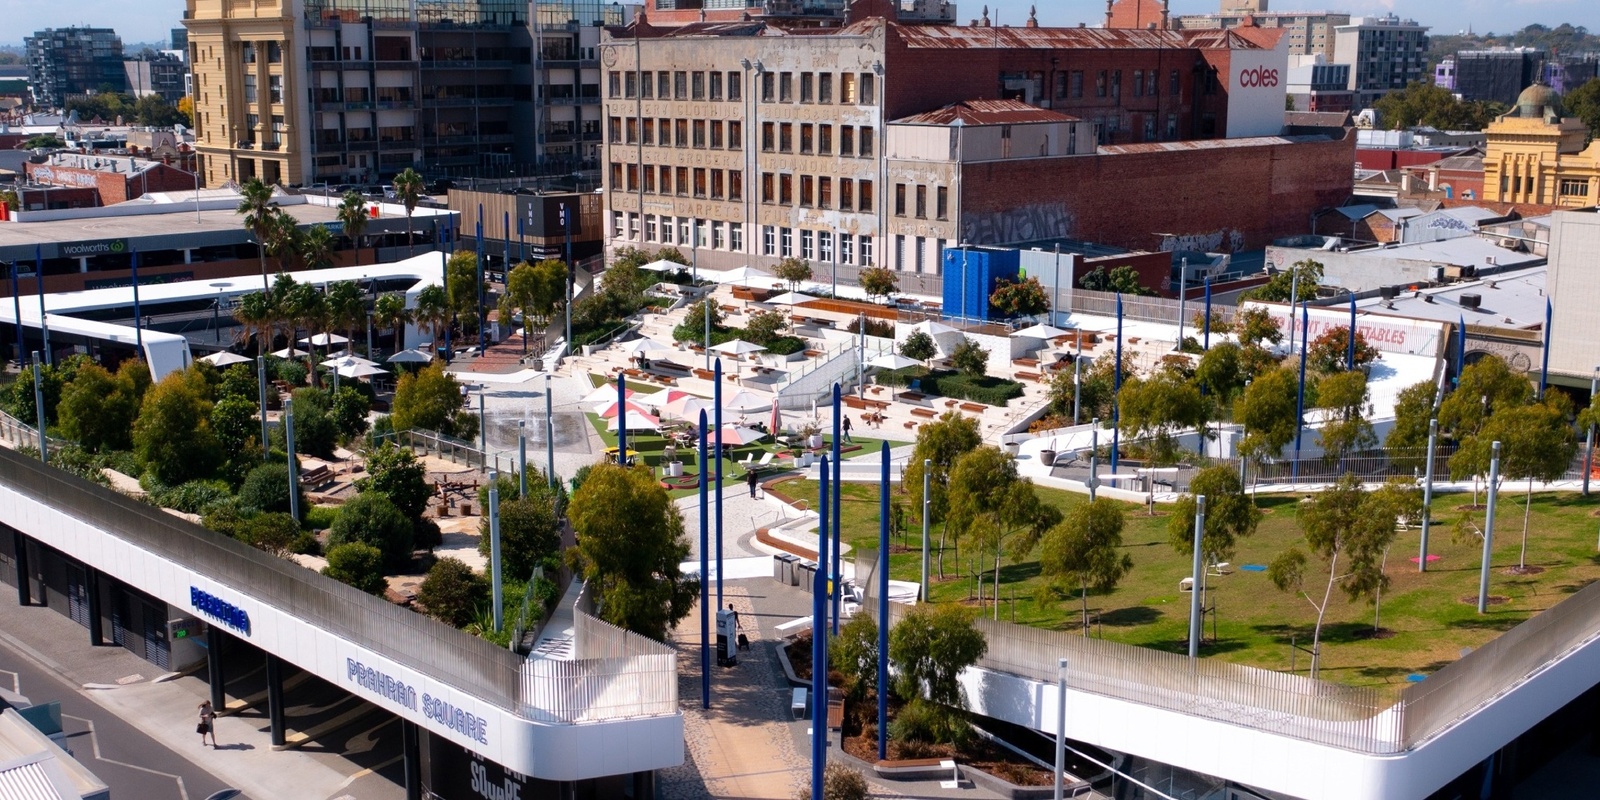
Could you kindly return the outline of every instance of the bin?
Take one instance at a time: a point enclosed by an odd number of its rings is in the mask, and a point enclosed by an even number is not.
[[[808,593],[814,593],[814,586],[815,576],[817,569],[817,563],[809,560],[802,560],[797,563],[797,570],[796,575],[800,586]]]
[[[788,554],[775,554],[773,558],[773,579],[777,582],[784,585],[793,585],[793,576],[795,556]]]

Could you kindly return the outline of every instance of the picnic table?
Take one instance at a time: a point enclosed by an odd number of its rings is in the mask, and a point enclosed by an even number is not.
[[[615,446],[607,447],[605,455],[607,463],[617,463],[617,459],[619,448]],[[639,452],[630,448],[626,454],[626,464],[630,465],[634,464],[639,454]]]

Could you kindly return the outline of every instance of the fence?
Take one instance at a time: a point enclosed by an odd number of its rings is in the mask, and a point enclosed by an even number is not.
[[[1189,324],[1195,316],[1204,313],[1204,300],[1190,300],[1184,304],[1175,299],[1126,295],[1121,295],[1124,319],[1177,324],[1182,308],[1185,325]],[[1118,295],[1115,293],[1078,289],[1063,293],[1065,301],[1059,307],[1076,312],[1109,317],[1116,317]],[[1238,310],[1235,306],[1214,302],[1212,306],[1212,313],[1225,319],[1230,317]],[[1199,330],[1193,332],[1198,339]]]
[[[853,382],[857,364],[859,343],[853,339],[839,344],[821,357],[809,360],[804,367],[790,374],[778,391],[780,407],[787,409],[807,409],[815,402],[831,402],[831,387],[834,382],[845,384]],[[877,356],[892,352],[894,345],[892,340],[875,337],[867,337],[865,360],[869,361]]]
[[[373,441],[375,446],[391,440],[399,446],[421,454],[431,454],[454,463],[498,472],[504,475],[518,475],[519,458],[517,453],[506,451],[494,451],[487,454],[475,444],[436,432],[423,429],[406,429],[376,436]]]
[[[587,587],[574,606],[574,660],[530,659],[523,670],[526,702],[524,714],[535,720],[559,723],[575,723],[659,716],[679,713],[675,649],[605,622],[592,615],[592,604]]]

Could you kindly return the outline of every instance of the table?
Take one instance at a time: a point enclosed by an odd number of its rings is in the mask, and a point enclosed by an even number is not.
[[[613,446],[606,449],[606,459],[607,463],[617,463],[619,448]],[[630,466],[634,464],[639,454],[637,450],[629,449],[626,454],[626,464]]]

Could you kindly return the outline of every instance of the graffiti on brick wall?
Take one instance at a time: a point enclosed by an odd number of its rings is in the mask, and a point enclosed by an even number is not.
[[[1232,229],[1223,229],[1209,233],[1177,235],[1173,234],[1162,234],[1160,250],[1164,252],[1185,251],[1216,252],[1236,252],[1244,248],[1244,234],[1240,231]]]
[[[962,220],[962,239],[973,244],[999,244],[1071,236],[1077,222],[1063,203],[1041,203],[988,213],[964,213]]]

